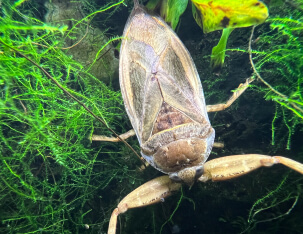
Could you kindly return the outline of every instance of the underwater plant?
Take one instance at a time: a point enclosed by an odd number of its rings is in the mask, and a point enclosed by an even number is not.
[[[248,27],[254,25],[260,24],[264,22],[268,16],[268,10],[265,4],[257,0],[230,1],[220,0],[213,1],[203,0],[192,0],[193,5],[193,14],[196,21],[198,25],[202,28],[204,33],[208,33],[216,30],[223,29],[221,37],[217,46],[213,47],[212,52],[211,63],[211,67],[213,71],[218,71],[222,68],[224,61],[225,57],[225,53],[227,41],[230,34],[235,28]]]
[[[252,206],[249,211],[247,218],[239,216],[234,220],[230,220],[233,226],[237,227],[242,230],[238,233],[253,233],[257,226],[263,223],[270,222],[281,219],[291,213],[297,204],[300,197],[301,189],[299,185],[294,189],[290,189],[291,182],[287,184],[288,176],[287,174],[278,185],[276,188],[270,191],[264,196],[256,201]],[[274,230],[271,231],[275,232]],[[275,227],[272,228],[275,229]]]
[[[160,8],[160,14],[163,19],[170,25],[173,30],[175,30],[179,22],[180,18],[180,17],[184,12],[185,11],[188,4],[188,0],[149,0],[145,7],[151,11],[155,11],[155,9]]]
[[[263,85],[253,86],[259,92],[263,92],[266,100],[271,100],[276,103],[275,113],[272,122],[272,144],[275,145],[277,139],[286,139],[286,149],[291,149],[291,139],[295,131],[302,131],[303,116],[303,74],[302,70],[303,66],[302,60],[303,54],[303,37],[302,8],[296,8],[291,11],[287,9],[283,12],[276,13],[273,7],[273,15],[267,20],[267,25],[261,28],[255,43],[251,44],[249,50],[251,63],[257,79],[263,83]],[[280,127],[284,124],[284,128]]]
[[[95,145],[89,139],[93,132],[106,134],[109,130],[93,118],[76,102],[70,98],[59,88],[34,64],[19,54],[21,53],[44,69],[63,87],[80,100],[115,130],[123,131],[128,124],[122,104],[120,92],[115,91],[87,71],[84,66],[65,53],[64,47],[66,40],[77,34],[77,28],[70,29],[66,26],[55,26],[42,22],[36,10],[37,5],[24,1],[17,1],[12,5],[6,0],[1,7],[0,29],[1,33],[0,44],[0,147],[1,166],[0,171],[0,216],[1,220],[0,233],[82,233],[86,230],[96,232],[106,225],[115,202],[108,194],[115,194],[112,188],[123,185],[123,189],[141,182],[141,178],[134,175],[138,173],[135,169],[139,162],[123,144]],[[97,11],[101,12],[116,7],[123,2],[107,5]],[[98,48],[105,48],[101,41]],[[95,61],[93,56],[90,62]],[[99,59],[98,53],[95,58]]]

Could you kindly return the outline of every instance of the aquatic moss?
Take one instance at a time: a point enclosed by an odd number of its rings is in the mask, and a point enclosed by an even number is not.
[[[257,37],[253,47],[253,56],[256,69],[269,85],[262,81],[263,85],[254,86],[259,90],[264,93],[265,99],[274,101],[276,104],[275,114],[272,123],[272,145],[282,140],[286,141],[286,148],[291,149],[291,138],[295,131],[301,129],[303,120],[303,63],[302,59],[303,55],[303,22],[302,13],[293,9],[292,12],[285,12],[277,16],[274,15],[268,19],[269,26],[269,30],[265,31]],[[282,125],[286,127],[281,130]]]
[[[0,82],[1,95],[0,104],[0,158],[1,162],[0,177],[1,220],[0,233],[36,233],[40,232],[65,233],[81,233],[90,226],[91,233],[101,229],[105,231],[110,214],[122,189],[130,190],[140,182],[136,168],[140,163],[129,150],[122,144],[110,144],[93,143],[88,139],[93,133],[97,134],[110,135],[108,129],[90,116],[78,103],[70,99],[43,74],[39,68],[15,52],[11,47],[27,56],[48,71],[50,75],[66,89],[87,105],[91,110],[115,130],[122,132],[126,132],[125,126],[130,126],[124,110],[120,92],[114,91],[88,72],[77,62],[63,52],[62,47],[71,30],[64,26],[60,27],[48,25],[31,15],[25,15],[19,8],[24,1],[19,1],[12,5],[3,5],[0,22],[1,39],[0,50],[0,71],[1,75]],[[111,186],[116,186],[114,191]]]
[[[240,216],[233,220],[229,220],[232,225],[237,228],[241,230],[239,233],[254,233],[257,226],[263,223],[272,222],[281,219],[291,213],[300,198],[301,188],[300,186],[292,186],[296,188],[290,188],[291,182],[288,182],[288,175],[286,175],[279,184],[278,184],[276,188],[270,191],[264,196],[256,201],[250,209],[247,217],[240,217]],[[271,231],[275,232],[275,226],[274,224]]]

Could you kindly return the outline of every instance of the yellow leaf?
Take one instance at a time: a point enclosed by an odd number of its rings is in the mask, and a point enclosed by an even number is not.
[[[216,30],[219,30],[225,28],[231,28],[246,27],[263,23],[268,16],[268,10],[266,6],[263,2],[256,0],[196,0],[192,0],[192,2],[197,9],[193,9],[194,16],[199,26],[203,26],[203,31],[206,33]]]

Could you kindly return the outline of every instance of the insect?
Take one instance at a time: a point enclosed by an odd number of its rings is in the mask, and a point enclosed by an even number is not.
[[[207,112],[224,110],[234,102],[245,90],[251,81],[247,79],[226,103],[216,105],[206,106],[201,83],[195,66],[189,53],[172,29],[159,17],[151,15],[144,10],[136,0],[134,8],[130,15],[124,30],[124,39],[121,46],[119,71],[120,75],[120,85],[125,107],[141,147],[141,154],[150,165],[167,175],[156,178],[142,185],[126,196],[112,213],[109,225],[108,233],[116,233],[117,216],[131,208],[146,206],[162,201],[180,188],[183,182],[191,187],[195,181],[222,181],[237,177],[263,166],[271,166],[278,163],[283,164],[303,174],[303,164],[284,157],[253,154],[228,156],[219,158],[206,162],[214,144],[215,132],[210,123]]]

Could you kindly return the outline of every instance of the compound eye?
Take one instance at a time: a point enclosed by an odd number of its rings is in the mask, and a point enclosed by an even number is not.
[[[182,182],[182,179],[176,174],[178,173],[173,173],[169,175],[169,178],[175,182]]]
[[[204,167],[202,166],[198,167],[196,169],[195,179],[197,179],[202,176],[202,175],[204,172]]]

